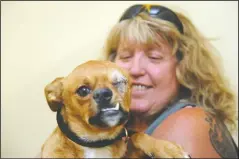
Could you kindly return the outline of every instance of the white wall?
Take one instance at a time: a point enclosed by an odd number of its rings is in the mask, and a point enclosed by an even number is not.
[[[2,157],[34,157],[40,150],[41,146],[56,125],[55,113],[51,112],[46,103],[43,90],[46,84],[53,80],[55,77],[67,75],[71,70],[81,63],[98,57],[109,29],[115,24],[126,7],[137,2],[76,2],[41,2],[37,1],[27,2],[15,2],[1,2],[1,85],[2,105],[1,112],[1,149]],[[238,82],[238,2],[197,2],[163,1],[162,3],[158,2],[151,2],[153,3],[164,4],[185,12],[207,37],[214,37],[221,39],[214,42],[215,46],[219,49],[224,60],[226,73],[237,92]]]

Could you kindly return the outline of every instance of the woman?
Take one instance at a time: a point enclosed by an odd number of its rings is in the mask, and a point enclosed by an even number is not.
[[[156,138],[175,142],[182,146],[193,158],[238,157],[236,146],[230,134],[235,128],[235,122],[236,116],[234,96],[225,81],[218,65],[218,60],[213,55],[213,49],[209,42],[202,36],[189,19],[182,14],[174,12],[166,7],[155,5],[133,5],[124,12],[119,21],[112,29],[106,42],[105,51],[106,59],[112,61],[129,72],[133,80],[131,109],[133,113],[131,122],[127,125],[138,131],[144,131]]]

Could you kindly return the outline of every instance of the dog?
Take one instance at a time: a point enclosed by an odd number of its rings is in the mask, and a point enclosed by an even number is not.
[[[41,151],[41,158],[94,158],[98,157],[103,158],[141,158],[149,156],[149,157],[190,158],[179,145],[163,140],[157,140],[143,133],[134,132],[126,129],[125,126],[129,118],[131,97],[131,82],[129,74],[112,62],[92,60],[84,63],[75,68],[68,76],[57,78],[45,87],[45,96],[48,104],[51,110],[57,113],[57,121],[58,125],[42,146]]]

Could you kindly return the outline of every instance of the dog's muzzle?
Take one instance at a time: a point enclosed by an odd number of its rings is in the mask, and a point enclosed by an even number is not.
[[[102,112],[106,115],[112,116],[115,115],[121,111],[119,111],[120,105],[120,103],[112,104],[111,101],[113,94],[113,92],[108,88],[102,88],[95,90],[93,93],[93,98],[97,104],[98,108],[98,110]]]
[[[113,96],[113,92],[108,88],[98,88],[100,89],[96,89],[93,93],[93,98],[97,104],[98,109],[98,113],[94,116],[89,119],[89,123],[96,126],[101,127],[111,127],[122,124],[123,123],[128,119],[128,112],[124,111],[122,108],[121,102],[120,104],[119,102],[115,103],[111,102],[112,96]]]

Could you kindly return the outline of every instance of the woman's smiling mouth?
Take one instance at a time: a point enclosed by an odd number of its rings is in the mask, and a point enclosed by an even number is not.
[[[148,90],[152,88],[152,86],[148,86],[143,84],[134,84],[133,82],[132,87],[132,96],[140,96],[145,94],[145,92],[146,94]]]

